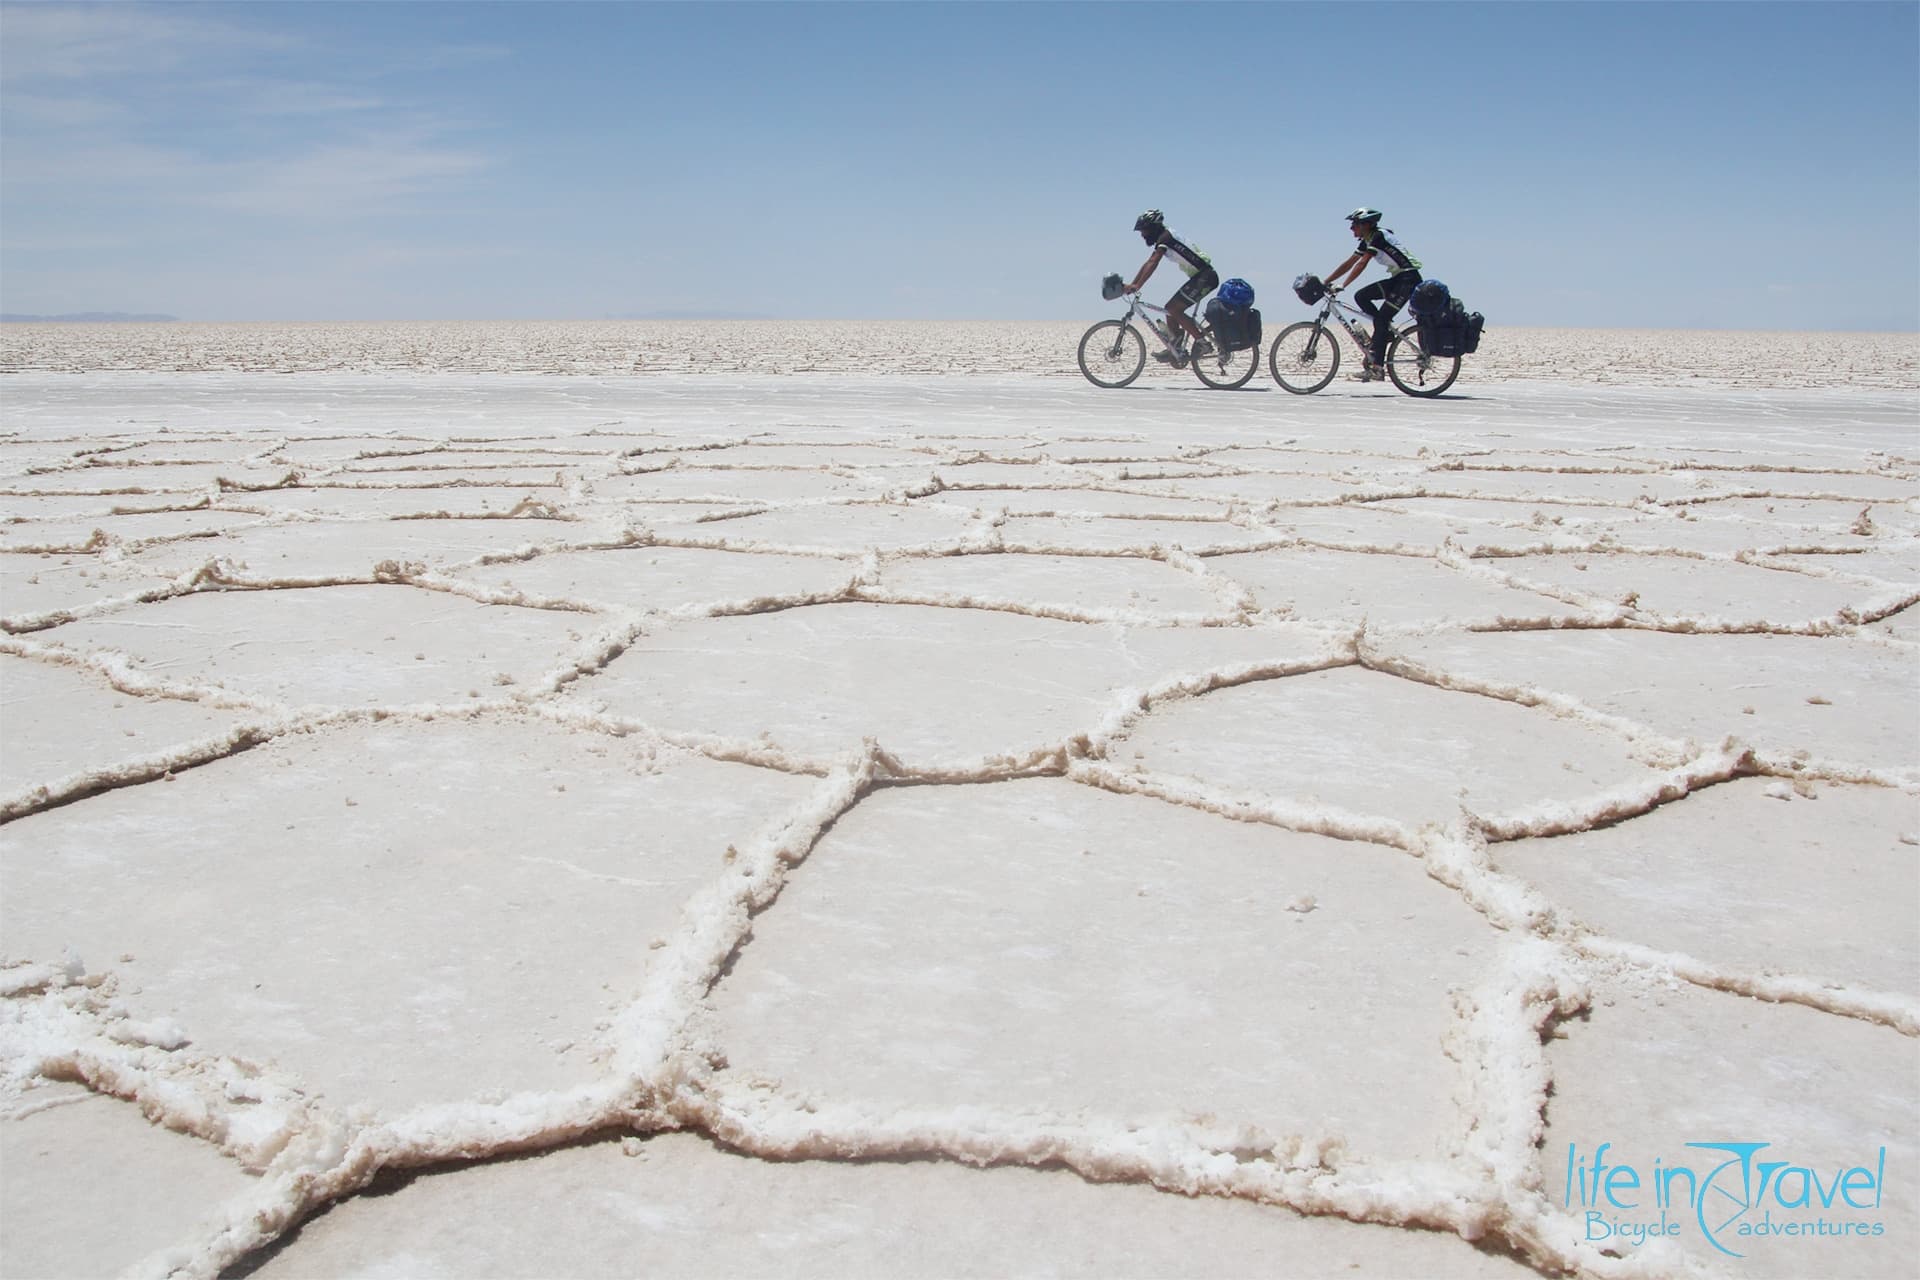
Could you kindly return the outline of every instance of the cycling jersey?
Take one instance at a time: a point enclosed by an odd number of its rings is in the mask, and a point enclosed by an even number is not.
[[[1357,250],[1371,255],[1371,260],[1376,262],[1391,274],[1406,270],[1419,270],[1422,264],[1403,247],[1391,231],[1377,228],[1360,243]]]
[[[1154,242],[1155,250],[1165,250],[1165,256],[1189,277],[1194,277],[1211,268],[1210,259],[1201,251],[1175,236],[1168,228]]]

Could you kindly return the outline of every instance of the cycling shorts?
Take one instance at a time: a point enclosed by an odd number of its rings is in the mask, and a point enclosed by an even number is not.
[[[1208,266],[1192,277],[1168,300],[1167,307],[1172,308],[1178,305],[1188,308],[1195,306],[1204,297],[1218,286],[1219,278],[1214,269]]]
[[[1375,300],[1381,302],[1385,311],[1396,311],[1409,301],[1415,288],[1423,280],[1419,269],[1408,268],[1395,272],[1392,276],[1376,281],[1362,289],[1355,296],[1355,300],[1365,310],[1364,300]]]

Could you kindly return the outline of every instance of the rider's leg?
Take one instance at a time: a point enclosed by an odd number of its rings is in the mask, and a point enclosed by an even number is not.
[[[1371,358],[1374,364],[1384,366],[1386,350],[1394,318],[1410,298],[1421,277],[1416,269],[1406,269],[1371,287],[1380,291],[1381,302],[1377,310],[1369,307],[1369,314],[1374,316]]]
[[[1187,304],[1184,288],[1172,296],[1165,305],[1167,326],[1173,346],[1171,351],[1153,353],[1156,360],[1183,366],[1195,335],[1194,328],[1183,312]]]
[[[1166,304],[1170,320],[1178,330],[1184,332],[1190,341],[1196,342],[1204,337],[1204,332],[1199,325],[1186,314],[1188,308],[1197,304],[1201,298],[1218,285],[1217,273],[1206,270],[1186,282]]]
[[[1199,330],[1185,312],[1193,300],[1188,297],[1187,288],[1185,286],[1169,299],[1166,305],[1169,326],[1182,346],[1186,346],[1199,336]]]
[[[1386,281],[1376,281],[1357,292],[1353,297],[1353,301],[1369,318],[1372,324],[1371,349],[1371,359],[1374,364],[1381,364],[1385,345],[1383,337],[1387,330],[1390,312],[1384,313],[1380,304],[1386,296]]]
[[[1187,340],[1189,344],[1202,338],[1204,332],[1186,313],[1187,301],[1177,295],[1169,303],[1167,308],[1169,321]]]
[[[1382,303],[1375,316],[1373,333],[1371,341],[1371,362],[1377,366],[1384,366],[1386,349],[1391,331],[1392,321],[1401,308],[1397,303],[1387,301]]]

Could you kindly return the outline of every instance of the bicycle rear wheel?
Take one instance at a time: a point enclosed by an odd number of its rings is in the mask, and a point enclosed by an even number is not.
[[[1228,352],[1216,351],[1212,354],[1193,358],[1191,363],[1194,373],[1207,386],[1217,389],[1236,389],[1246,384],[1258,369],[1260,361],[1259,347],[1255,346]],[[1207,337],[1211,343],[1219,341],[1209,328]]]
[[[1333,380],[1340,362],[1339,344],[1333,332],[1316,321],[1302,321],[1286,327],[1274,340],[1269,351],[1269,364],[1272,375],[1285,390],[1297,394],[1311,394],[1324,388]]]
[[[1387,356],[1387,373],[1394,385],[1409,396],[1424,397],[1437,396],[1448,389],[1458,377],[1461,357],[1429,355],[1420,346],[1417,328],[1405,330],[1395,338]]]
[[[1126,386],[1136,379],[1144,367],[1146,356],[1145,343],[1138,331],[1123,320],[1109,320],[1092,325],[1082,337],[1078,350],[1079,367],[1085,376],[1097,386],[1112,389]]]

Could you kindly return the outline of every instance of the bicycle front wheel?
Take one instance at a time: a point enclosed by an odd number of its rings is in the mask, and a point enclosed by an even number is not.
[[[1340,351],[1335,335],[1316,321],[1302,321],[1284,328],[1271,345],[1269,359],[1270,372],[1283,389],[1296,394],[1311,394],[1325,388],[1333,379],[1340,363]]]
[[[1258,370],[1260,359],[1259,348],[1255,346],[1228,352],[1216,351],[1212,354],[1192,359],[1191,363],[1194,373],[1207,386],[1217,389],[1236,389],[1246,384]],[[1209,330],[1209,341],[1218,342]]]
[[[1417,329],[1408,329],[1395,338],[1387,356],[1387,373],[1394,385],[1409,396],[1424,397],[1437,396],[1448,389],[1458,377],[1461,357],[1429,355],[1420,346]]]
[[[1112,389],[1126,386],[1136,379],[1144,367],[1146,356],[1145,343],[1138,331],[1123,320],[1110,320],[1095,324],[1087,330],[1080,342],[1078,350],[1079,367],[1085,376],[1097,386]]]

